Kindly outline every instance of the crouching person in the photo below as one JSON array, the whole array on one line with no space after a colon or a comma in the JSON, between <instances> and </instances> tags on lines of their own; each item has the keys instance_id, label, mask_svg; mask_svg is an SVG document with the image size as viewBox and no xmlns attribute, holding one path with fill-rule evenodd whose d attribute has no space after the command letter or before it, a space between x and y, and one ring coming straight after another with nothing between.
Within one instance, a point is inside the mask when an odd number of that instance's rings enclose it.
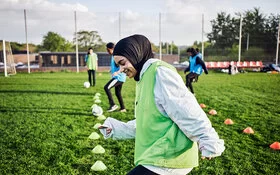
<instances>
[{"instance_id":1,"label":"crouching person","mask_svg":"<svg viewBox=\"0 0 280 175\"><path fill-rule=\"evenodd\" d=\"M135 105L135 119L126 123L112 118L107 118L104 123L99 129L105 138L122 139L131 139L135 138L135 149L134 162L136 167L129 172L128 175L136 175L141 174L154 175L158 174L171 175L184 175L190 172L194 167L198 166L198 150L200 150L202 159L210 159L221 155L225 148L224 142L218 135L204 111L202 110L193 94L188 91L181 77L176 71L174 67L160 60L154 58L150 42L145 36L139 35L133 35L119 41L116 45L113 53L115 62L119 65L121 70L129 77L137 81Z\"/></svg>"}]
</instances>

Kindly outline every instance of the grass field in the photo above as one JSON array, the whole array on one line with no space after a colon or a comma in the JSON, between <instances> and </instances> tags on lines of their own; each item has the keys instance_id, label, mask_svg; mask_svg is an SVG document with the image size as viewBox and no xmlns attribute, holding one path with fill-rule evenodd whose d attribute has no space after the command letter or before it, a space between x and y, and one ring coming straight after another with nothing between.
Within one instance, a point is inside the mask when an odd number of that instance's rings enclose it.
<instances>
[{"instance_id":1,"label":"grass field","mask_svg":"<svg viewBox=\"0 0 280 175\"><path fill-rule=\"evenodd\" d=\"M94 131L98 132L92 127L97 123L103 123L93 116L90 108L93 103L93 97L96 92L101 93L102 107L105 111L109 106L103 87L110 78L108 73L97 74L97 86L86 89L82 85L87 78L87 73L77 73L57 72L55 73L34 73L28 74L22 73L6 78L1 74L0 79L0 136L0 174L113 174L126 174L133 166L134 140L116 141L109 139L104 141L103 137L97 140L91 140L87 137ZM226 74L210 72L210 74L201 76L198 83L194 83L194 88L198 102L206 104L205 113L214 108L218 113L215 117L208 115L220 137L225 140L226 149L222 156L211 160L201 160L199 165L189 174L267 174L271 175L280 174L280 151L270 150L269 145L276 141L280 142L280 75L276 75L261 73L249 73L230 76ZM123 96L128 112L124 113L115 112L111 113L104 112L105 117L113 117L125 121L133 119L135 84L134 80L128 79L123 88ZM108 168L105 172L94 172L89 169L98 160L102 160ZM90 151L98 144L102 145L106 150L105 154L94 154ZM249 126L253 128L256 134L250 135L242 133L243 129ZM234 121L234 125L227 125L223 123L226 118L230 118Z\"/></svg>"}]
</instances>

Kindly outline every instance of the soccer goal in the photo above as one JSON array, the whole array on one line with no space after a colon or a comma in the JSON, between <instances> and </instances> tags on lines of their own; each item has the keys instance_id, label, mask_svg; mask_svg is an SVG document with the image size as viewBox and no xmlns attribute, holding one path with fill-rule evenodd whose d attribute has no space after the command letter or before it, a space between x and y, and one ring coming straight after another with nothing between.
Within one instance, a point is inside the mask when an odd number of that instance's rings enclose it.
<instances>
[{"instance_id":1,"label":"soccer goal","mask_svg":"<svg viewBox=\"0 0 280 175\"><path fill-rule=\"evenodd\" d=\"M16 74L16 70L14 60L12 51L11 47L10 42L8 42L4 40L0 40L0 70L4 72L6 78L9 75L14 75Z\"/></svg>"}]
</instances>

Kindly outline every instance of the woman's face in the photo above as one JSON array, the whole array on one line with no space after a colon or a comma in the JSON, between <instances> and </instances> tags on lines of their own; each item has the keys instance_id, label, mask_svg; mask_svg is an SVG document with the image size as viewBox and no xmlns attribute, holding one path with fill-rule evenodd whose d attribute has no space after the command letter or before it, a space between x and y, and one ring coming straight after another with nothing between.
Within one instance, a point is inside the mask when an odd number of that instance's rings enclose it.
<instances>
[{"instance_id":1,"label":"woman's face","mask_svg":"<svg viewBox=\"0 0 280 175\"><path fill-rule=\"evenodd\" d=\"M88 50L91 55L93 53L93 49L90 49Z\"/></svg>"},{"instance_id":2,"label":"woman's face","mask_svg":"<svg viewBox=\"0 0 280 175\"><path fill-rule=\"evenodd\" d=\"M107 52L111 55L113 54L113 49L107 48Z\"/></svg>"},{"instance_id":3,"label":"woman's face","mask_svg":"<svg viewBox=\"0 0 280 175\"><path fill-rule=\"evenodd\" d=\"M114 59L116 63L116 64L120 66L120 71L126 73L126 74L129 78L133 78L137 73L136 69L134 67L126 57L122 56L115 55L114 58Z\"/></svg>"},{"instance_id":4,"label":"woman's face","mask_svg":"<svg viewBox=\"0 0 280 175\"><path fill-rule=\"evenodd\" d=\"M187 52L188 56L192 56L193 54L191 52Z\"/></svg>"}]
</instances>

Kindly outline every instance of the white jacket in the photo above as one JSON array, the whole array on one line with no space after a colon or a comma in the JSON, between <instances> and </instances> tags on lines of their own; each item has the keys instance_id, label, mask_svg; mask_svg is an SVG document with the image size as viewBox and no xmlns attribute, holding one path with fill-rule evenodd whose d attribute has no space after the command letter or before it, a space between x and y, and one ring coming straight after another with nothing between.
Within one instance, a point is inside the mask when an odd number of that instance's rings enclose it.
<instances>
[{"instance_id":1,"label":"white jacket","mask_svg":"<svg viewBox=\"0 0 280 175\"><path fill-rule=\"evenodd\" d=\"M207 157L213 157L220 156L225 149L224 145L224 141L220 139L207 116L198 103L196 99L192 93L188 90L179 74L164 66L160 66L157 70L156 79L154 90L155 102L158 109L161 113L173 120L187 137L193 141L198 143L202 156ZM107 118L103 124L113 129L110 134L106 135L104 128L100 130L105 138L122 139L131 139L135 137L136 127L136 121L134 120L125 123L112 118ZM158 61L158 59L149 59L144 65L141 71L140 76L140 80L142 75L153 62Z\"/></svg>"}]
</instances>

